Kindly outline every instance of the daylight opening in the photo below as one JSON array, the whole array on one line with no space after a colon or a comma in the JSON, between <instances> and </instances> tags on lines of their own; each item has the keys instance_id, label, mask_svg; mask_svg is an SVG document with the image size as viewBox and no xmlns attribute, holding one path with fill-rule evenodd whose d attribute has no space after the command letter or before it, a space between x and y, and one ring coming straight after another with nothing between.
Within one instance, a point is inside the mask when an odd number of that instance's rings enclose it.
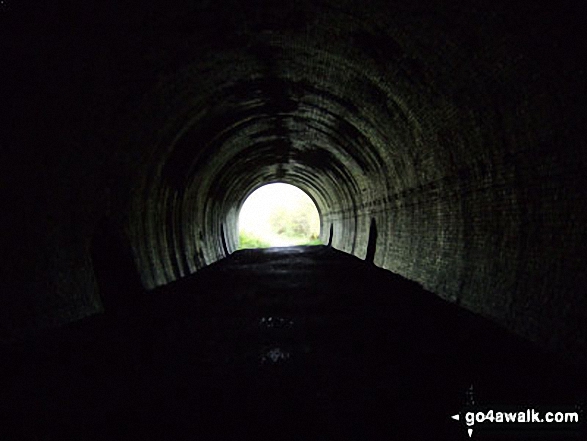
<instances>
[{"instance_id":1,"label":"daylight opening","mask_svg":"<svg viewBox=\"0 0 587 441\"><path fill-rule=\"evenodd\" d=\"M245 201L239 213L239 249L323 244L318 238L320 233L320 220L318 211L312 199L304 192L295 186L283 183L276 183L263 186L254 191Z\"/></svg>"}]
</instances>

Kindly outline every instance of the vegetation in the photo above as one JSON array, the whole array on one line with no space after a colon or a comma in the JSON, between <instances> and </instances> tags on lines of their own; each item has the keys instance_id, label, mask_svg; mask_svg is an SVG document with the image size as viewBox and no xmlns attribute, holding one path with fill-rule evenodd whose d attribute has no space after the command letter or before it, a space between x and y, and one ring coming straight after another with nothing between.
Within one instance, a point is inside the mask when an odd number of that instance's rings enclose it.
<instances>
[{"instance_id":1,"label":"vegetation","mask_svg":"<svg viewBox=\"0 0 587 441\"><path fill-rule=\"evenodd\" d=\"M265 239L245 231L241 231L239 235L239 244L238 249L263 248L267 248L276 245ZM313 236L309 238L306 236L291 236L279 235L278 240L280 239L289 242L297 246L302 246L323 245L323 243L320 239Z\"/></svg>"},{"instance_id":2,"label":"vegetation","mask_svg":"<svg viewBox=\"0 0 587 441\"><path fill-rule=\"evenodd\" d=\"M309 214L306 212L298 212L293 215L289 211L282 207L280 207L273 211L269 219L269 220L272 231L280 235L283 235L287 237L299 237L304 236L306 237L310 235L310 229Z\"/></svg>"},{"instance_id":3,"label":"vegetation","mask_svg":"<svg viewBox=\"0 0 587 441\"><path fill-rule=\"evenodd\" d=\"M244 218L241 211L239 238L239 249L250 248L261 248L277 246L319 245L323 243L318 239L320 229L320 218L313 202L306 194L302 198L289 196L283 189L272 199L268 197L264 200L260 200L254 211L248 211ZM272 184L276 186L285 184Z\"/></svg>"},{"instance_id":4,"label":"vegetation","mask_svg":"<svg viewBox=\"0 0 587 441\"><path fill-rule=\"evenodd\" d=\"M238 249L259 248L266 248L271 246L268 242L247 232L241 231L239 235L239 245Z\"/></svg>"}]
</instances>

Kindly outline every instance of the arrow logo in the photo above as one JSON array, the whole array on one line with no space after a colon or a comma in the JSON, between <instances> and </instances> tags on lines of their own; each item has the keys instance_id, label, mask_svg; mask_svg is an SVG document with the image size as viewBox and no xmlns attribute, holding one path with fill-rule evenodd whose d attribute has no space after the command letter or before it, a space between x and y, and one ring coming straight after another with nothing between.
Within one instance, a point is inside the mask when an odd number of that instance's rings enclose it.
<instances>
[{"instance_id":1,"label":"arrow logo","mask_svg":"<svg viewBox=\"0 0 587 441\"><path fill-rule=\"evenodd\" d=\"M457 421L461 420L460 419L460 415L458 414L454 414L456 415L451 416L451 418ZM468 434L470 438L472 437L473 429L469 428L468 430Z\"/></svg>"}]
</instances>

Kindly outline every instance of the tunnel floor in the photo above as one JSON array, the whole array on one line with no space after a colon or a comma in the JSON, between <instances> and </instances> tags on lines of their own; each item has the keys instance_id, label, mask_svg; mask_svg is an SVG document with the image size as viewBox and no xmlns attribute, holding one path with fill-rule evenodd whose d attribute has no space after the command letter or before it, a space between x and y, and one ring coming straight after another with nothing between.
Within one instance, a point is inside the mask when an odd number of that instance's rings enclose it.
<instances>
[{"instance_id":1,"label":"tunnel floor","mask_svg":"<svg viewBox=\"0 0 587 441\"><path fill-rule=\"evenodd\" d=\"M578 370L540 352L532 345L509 334L480 317L444 301L410 281L326 246L241 250L191 276L143 295L146 299L132 309L91 317L31 340L2 348L1 374L1 439L90 439L241 439L312 440L468 439L467 426L450 418L470 404L493 406L575 405L584 401ZM578 439L576 433L553 432L551 437L524 429L522 439ZM497 433L477 424L474 437L482 439L513 439L511 433Z\"/></svg>"}]
</instances>

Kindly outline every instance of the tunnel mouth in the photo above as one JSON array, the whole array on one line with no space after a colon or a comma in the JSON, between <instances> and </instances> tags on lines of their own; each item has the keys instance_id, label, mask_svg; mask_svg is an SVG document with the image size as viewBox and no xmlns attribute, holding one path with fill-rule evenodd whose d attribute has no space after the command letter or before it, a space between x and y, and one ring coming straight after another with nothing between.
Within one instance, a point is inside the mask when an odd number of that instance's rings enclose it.
<instances>
[{"instance_id":1,"label":"tunnel mouth","mask_svg":"<svg viewBox=\"0 0 587 441\"><path fill-rule=\"evenodd\" d=\"M309 195L297 186L282 182L275 182L257 187L243 202L238 215L238 249L321 245L320 234L321 219L317 206Z\"/></svg>"}]
</instances>

